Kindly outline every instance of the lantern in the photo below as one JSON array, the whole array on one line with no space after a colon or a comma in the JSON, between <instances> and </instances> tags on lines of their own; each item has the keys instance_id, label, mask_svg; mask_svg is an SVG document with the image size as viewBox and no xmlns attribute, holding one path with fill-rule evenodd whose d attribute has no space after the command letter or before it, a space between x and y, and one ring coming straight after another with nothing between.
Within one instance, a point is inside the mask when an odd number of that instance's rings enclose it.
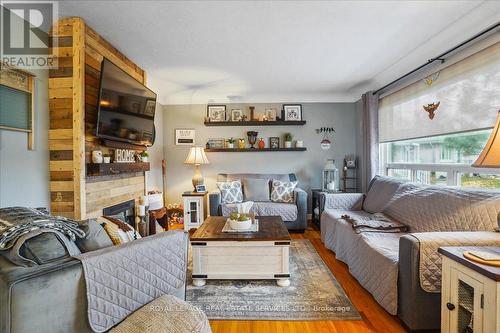
<instances>
[{"instance_id":1,"label":"lantern","mask_svg":"<svg viewBox=\"0 0 500 333\"><path fill-rule=\"evenodd\" d=\"M339 189L339 174L338 170L335 165L335 160L332 159L328 159L326 164L323 170L323 183L322 189L325 191L338 191Z\"/></svg>"}]
</instances>

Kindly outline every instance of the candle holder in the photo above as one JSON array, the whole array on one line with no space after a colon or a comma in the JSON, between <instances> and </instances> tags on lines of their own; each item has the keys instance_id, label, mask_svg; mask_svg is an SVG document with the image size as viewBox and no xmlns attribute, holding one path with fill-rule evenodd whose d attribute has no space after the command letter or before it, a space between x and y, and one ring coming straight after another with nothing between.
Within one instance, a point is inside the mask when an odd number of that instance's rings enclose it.
<instances>
[{"instance_id":1,"label":"candle holder","mask_svg":"<svg viewBox=\"0 0 500 333\"><path fill-rule=\"evenodd\" d=\"M254 145L255 145L258 133L259 132L253 131L249 131L247 132L248 140L249 144L250 144L252 149L255 149Z\"/></svg>"}]
</instances>

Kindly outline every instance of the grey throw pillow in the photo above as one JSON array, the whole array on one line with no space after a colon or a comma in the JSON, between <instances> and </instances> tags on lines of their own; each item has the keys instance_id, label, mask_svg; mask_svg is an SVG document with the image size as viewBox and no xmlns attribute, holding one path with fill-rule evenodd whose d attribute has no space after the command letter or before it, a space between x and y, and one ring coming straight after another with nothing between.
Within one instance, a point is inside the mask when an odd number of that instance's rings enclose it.
<instances>
[{"instance_id":1,"label":"grey throw pillow","mask_svg":"<svg viewBox=\"0 0 500 333\"><path fill-rule=\"evenodd\" d=\"M298 183L297 181L291 182L285 182L277 180L273 180L272 183L271 197L271 201L275 202L288 203L294 203L294 190Z\"/></svg>"},{"instance_id":2,"label":"grey throw pillow","mask_svg":"<svg viewBox=\"0 0 500 333\"><path fill-rule=\"evenodd\" d=\"M244 192L245 200L249 201L253 201L262 202L270 201L269 194L269 179L261 179L249 178L247 179L243 179L242 183Z\"/></svg>"},{"instance_id":3,"label":"grey throw pillow","mask_svg":"<svg viewBox=\"0 0 500 333\"><path fill-rule=\"evenodd\" d=\"M384 208L389 202L392 198L394 194L398 189L405 181L389 177L375 176L370 186L363 203L363 210L369 213L377 213L382 212Z\"/></svg>"},{"instance_id":4,"label":"grey throw pillow","mask_svg":"<svg viewBox=\"0 0 500 333\"><path fill-rule=\"evenodd\" d=\"M226 204L231 203L242 203L243 199L242 185L240 180L234 180L236 181L224 182L217 182L218 187L221 192L221 202Z\"/></svg>"},{"instance_id":5,"label":"grey throw pillow","mask_svg":"<svg viewBox=\"0 0 500 333\"><path fill-rule=\"evenodd\" d=\"M79 221L79 225L81 229L85 231L86 236L83 238L77 239L76 243L81 252L83 253L92 251L111 246L114 246L110 238L102 226L94 219L89 219L87 220Z\"/></svg>"}]
</instances>

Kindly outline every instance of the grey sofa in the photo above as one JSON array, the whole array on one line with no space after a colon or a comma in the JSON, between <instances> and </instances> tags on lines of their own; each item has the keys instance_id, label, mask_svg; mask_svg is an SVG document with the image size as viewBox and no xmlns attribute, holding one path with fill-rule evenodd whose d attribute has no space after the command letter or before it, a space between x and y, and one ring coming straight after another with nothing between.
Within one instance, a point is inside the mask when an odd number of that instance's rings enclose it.
<instances>
[{"instance_id":1,"label":"grey sofa","mask_svg":"<svg viewBox=\"0 0 500 333\"><path fill-rule=\"evenodd\" d=\"M289 231L303 232L307 226L307 192L297 187L294 194L295 199L295 203L291 204L267 202L255 202L252 211L258 215L267 215L282 216L283 219ZM251 178L287 181L297 181L295 174L218 174L218 181L225 182L225 181L240 180ZM223 203L221 203L221 198L220 191L216 190L209 194L210 215L215 216L221 216L223 212Z\"/></svg>"},{"instance_id":2,"label":"grey sofa","mask_svg":"<svg viewBox=\"0 0 500 333\"><path fill-rule=\"evenodd\" d=\"M86 285L81 261L67 256L59 260L31 267L24 267L16 265L0 255L0 332L12 333L57 332L92 332L88 322ZM183 300L185 296L185 283L171 294ZM185 243L184 264L186 268L187 262L188 237L186 233L183 238ZM155 242L156 237L165 237L169 232L165 232L146 240ZM111 249L119 254L124 246L116 246Z\"/></svg>"},{"instance_id":3,"label":"grey sofa","mask_svg":"<svg viewBox=\"0 0 500 333\"><path fill-rule=\"evenodd\" d=\"M372 294L376 301L392 315L397 315L409 331L438 331L440 327L440 294L439 289L429 292L424 289L421 279L420 264L422 239L430 239L436 246L477 245L477 242L492 242L487 245L500 245L500 234L494 231L498 226L498 216L500 212L500 191L454 188L442 186L425 186L387 177L376 176L372 181L366 195L361 193L327 194L322 198L323 208L321 219L321 238L326 247L336 253L336 258L346 263L351 274ZM351 225L345 215L357 220L374 218L374 213L380 212L395 221L403 223L409 228L408 232L389 233L377 232L367 232L355 233Z\"/></svg>"}]
</instances>

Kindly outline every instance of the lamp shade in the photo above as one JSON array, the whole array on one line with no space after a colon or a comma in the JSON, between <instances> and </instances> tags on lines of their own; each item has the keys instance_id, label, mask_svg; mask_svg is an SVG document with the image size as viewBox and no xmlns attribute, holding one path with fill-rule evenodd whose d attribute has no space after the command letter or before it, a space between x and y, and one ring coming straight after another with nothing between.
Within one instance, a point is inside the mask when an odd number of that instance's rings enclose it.
<instances>
[{"instance_id":1,"label":"lamp shade","mask_svg":"<svg viewBox=\"0 0 500 333\"><path fill-rule=\"evenodd\" d=\"M209 164L209 162L206 155L203 147L191 147L188 155L185 161L183 162L186 164L193 164L197 165L204 164Z\"/></svg>"},{"instance_id":2,"label":"lamp shade","mask_svg":"<svg viewBox=\"0 0 500 333\"><path fill-rule=\"evenodd\" d=\"M473 167L496 168L500 167L500 111L499 111L494 129L493 130L483 150L477 159L472 165Z\"/></svg>"}]
</instances>

